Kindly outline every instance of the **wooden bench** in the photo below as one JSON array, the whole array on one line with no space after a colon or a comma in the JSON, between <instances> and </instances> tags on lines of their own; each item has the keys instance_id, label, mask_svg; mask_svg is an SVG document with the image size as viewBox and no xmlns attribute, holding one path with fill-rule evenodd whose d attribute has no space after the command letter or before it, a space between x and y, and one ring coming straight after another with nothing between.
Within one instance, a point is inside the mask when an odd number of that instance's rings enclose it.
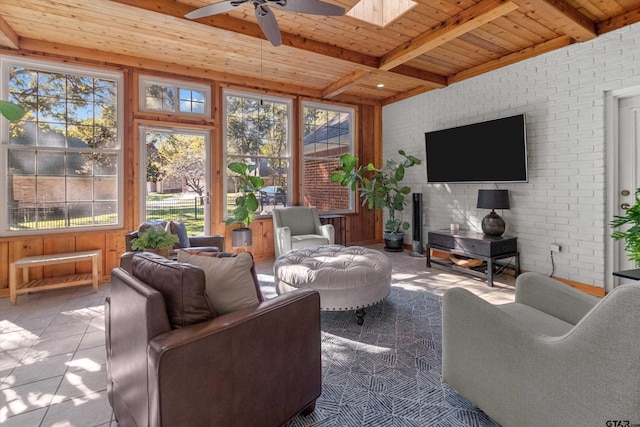
<instances>
[{"instance_id":1,"label":"wooden bench","mask_svg":"<svg viewBox=\"0 0 640 427\"><path fill-rule=\"evenodd\" d=\"M13 305L17 304L17 295L31 292L63 288L88 284L92 284L94 292L97 292L101 276L102 256L100 249L85 251L53 254L25 257L10 263L9 272L10 301ZM92 272L57 276L39 279L29 280L29 268L48 265L82 262L83 261L92 261ZM22 281L19 285L17 281L17 269L22 269Z\"/></svg>"}]
</instances>

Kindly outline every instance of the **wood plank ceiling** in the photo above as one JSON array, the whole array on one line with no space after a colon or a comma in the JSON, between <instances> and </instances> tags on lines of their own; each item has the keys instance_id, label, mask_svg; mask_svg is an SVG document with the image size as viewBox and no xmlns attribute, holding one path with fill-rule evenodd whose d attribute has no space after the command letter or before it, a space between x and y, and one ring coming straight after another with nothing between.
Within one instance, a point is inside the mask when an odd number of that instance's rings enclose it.
<instances>
[{"instance_id":1,"label":"wood plank ceiling","mask_svg":"<svg viewBox=\"0 0 640 427\"><path fill-rule=\"evenodd\" d=\"M414 7L383 27L348 16L326 17L293 13L272 8L281 29L283 44L274 48L264 37L256 21L252 4L245 4L230 12L193 21L184 18L184 14L217 0L1 0L0 5L0 47L61 54L158 70L171 70L184 74L326 99L387 104L454 83L573 43L585 42L607 32L640 21L640 0L414 0ZM324 0L351 10L360 0ZM395 0L368 0L372 5L389 3Z\"/></svg>"}]
</instances>

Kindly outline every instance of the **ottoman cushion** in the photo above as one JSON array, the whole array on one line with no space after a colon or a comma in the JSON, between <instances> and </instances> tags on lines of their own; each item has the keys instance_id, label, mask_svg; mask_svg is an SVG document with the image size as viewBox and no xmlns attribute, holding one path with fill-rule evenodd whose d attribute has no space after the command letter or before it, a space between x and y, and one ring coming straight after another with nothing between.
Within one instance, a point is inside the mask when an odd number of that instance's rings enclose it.
<instances>
[{"instance_id":1,"label":"ottoman cushion","mask_svg":"<svg viewBox=\"0 0 640 427\"><path fill-rule=\"evenodd\" d=\"M275 288L279 295L299 288L312 288L320 293L322 310L353 310L370 306L380 302L389 295L391 280L391 260L379 251L359 246L324 245L293 250L281 255L274 263Z\"/></svg>"}]
</instances>

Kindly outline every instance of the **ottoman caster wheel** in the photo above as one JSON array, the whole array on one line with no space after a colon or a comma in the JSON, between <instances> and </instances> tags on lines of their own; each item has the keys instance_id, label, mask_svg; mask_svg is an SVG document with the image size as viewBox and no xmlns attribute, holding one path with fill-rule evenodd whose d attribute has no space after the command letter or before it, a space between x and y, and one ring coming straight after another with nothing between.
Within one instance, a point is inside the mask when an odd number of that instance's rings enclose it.
<instances>
[{"instance_id":1,"label":"ottoman caster wheel","mask_svg":"<svg viewBox=\"0 0 640 427\"><path fill-rule=\"evenodd\" d=\"M358 309L357 311L356 309L357 323L359 325L363 325L364 321L364 315L366 314L364 309Z\"/></svg>"}]
</instances>

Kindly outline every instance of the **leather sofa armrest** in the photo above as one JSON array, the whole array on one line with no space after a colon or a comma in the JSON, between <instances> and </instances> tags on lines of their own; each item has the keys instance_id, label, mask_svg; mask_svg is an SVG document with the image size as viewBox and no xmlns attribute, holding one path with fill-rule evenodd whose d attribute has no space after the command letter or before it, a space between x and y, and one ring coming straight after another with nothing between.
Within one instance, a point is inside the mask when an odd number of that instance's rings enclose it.
<instances>
[{"instance_id":1,"label":"leather sofa armrest","mask_svg":"<svg viewBox=\"0 0 640 427\"><path fill-rule=\"evenodd\" d=\"M204 419L211 425L253 425L258 418L263 425L281 425L314 402L321 392L320 299L317 291L307 289L291 292L263 302L258 305L160 335L151 340L148 351L149 363L150 401L151 425L162 407L162 425L185 424L185 415L196 423Z\"/></svg>"},{"instance_id":2,"label":"leather sofa armrest","mask_svg":"<svg viewBox=\"0 0 640 427\"><path fill-rule=\"evenodd\" d=\"M120 268L121 268L127 272L127 273L132 274L132 259L136 251L130 251L123 253L120 258Z\"/></svg>"},{"instance_id":3,"label":"leather sofa armrest","mask_svg":"<svg viewBox=\"0 0 640 427\"><path fill-rule=\"evenodd\" d=\"M516 280L516 290L515 301L519 303L524 304L563 320L574 325L580 321L601 299L597 297L589 295L577 289L551 278L538 273L527 272L518 276Z\"/></svg>"},{"instance_id":4,"label":"leather sofa armrest","mask_svg":"<svg viewBox=\"0 0 640 427\"><path fill-rule=\"evenodd\" d=\"M195 236L189 237L189 242L192 247L196 247L200 248L207 247L216 247L220 251L225 251L225 237L222 235L211 235L209 236Z\"/></svg>"}]
</instances>

